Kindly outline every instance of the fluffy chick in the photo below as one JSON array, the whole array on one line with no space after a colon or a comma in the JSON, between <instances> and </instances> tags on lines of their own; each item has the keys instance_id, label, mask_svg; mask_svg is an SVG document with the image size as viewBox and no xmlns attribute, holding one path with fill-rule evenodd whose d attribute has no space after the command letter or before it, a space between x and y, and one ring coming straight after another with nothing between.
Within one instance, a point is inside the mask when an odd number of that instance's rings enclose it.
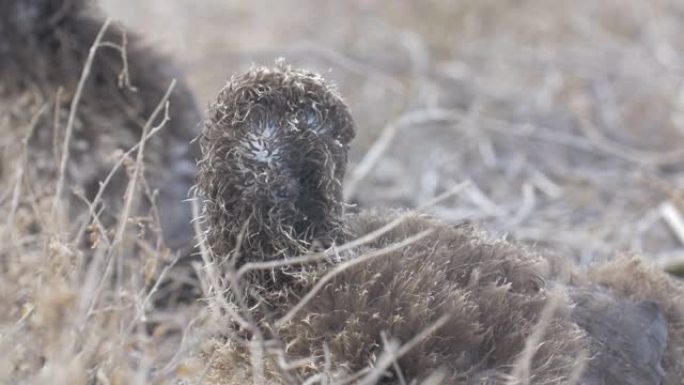
<instances>
[{"instance_id":1,"label":"fluffy chick","mask_svg":"<svg viewBox=\"0 0 684 385\"><path fill-rule=\"evenodd\" d=\"M389 369L376 383L418 382L441 369L444 384L496 384L525 379L534 384L578 383L583 384L677 384L684 364L681 346L684 288L666 276L650 270L649 282L662 282L662 286L630 291L621 286L630 280L629 270L617 267L619 274L596 273L587 277L560 263L559 259L491 237L469 226L452 226L424 216L410 215L398 226L369 243L318 264L273 269L270 274L250 275L245 281L257 321L265 331L281 340L290 358L314 357L313 364L295 374L303 377L324 369L338 379L375 365L387 338L406 343L444 315L448 321L399 358L397 367ZM318 75L280 65L274 68L257 68L232 79L219 95L201 139L203 155L197 184L205 202L204 213L208 245L215 256L236 269L248 262L290 258L320 245L327 246L355 239L380 228L398 217L394 212L345 213L340 194L347 157L347 146L354 134L354 123L346 106L333 89ZM332 277L288 322L278 322L336 266L386 248L426 230L430 233L418 241L342 271ZM235 349L224 371L228 379L241 377L245 363Z\"/></svg>"}]
</instances>

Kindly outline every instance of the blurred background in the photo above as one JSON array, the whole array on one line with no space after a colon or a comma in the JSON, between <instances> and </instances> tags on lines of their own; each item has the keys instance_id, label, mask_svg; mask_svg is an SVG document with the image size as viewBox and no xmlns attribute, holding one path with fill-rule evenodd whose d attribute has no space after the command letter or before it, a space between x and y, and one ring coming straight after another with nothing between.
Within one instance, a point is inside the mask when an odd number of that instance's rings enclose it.
<instances>
[{"instance_id":1,"label":"blurred background","mask_svg":"<svg viewBox=\"0 0 684 385\"><path fill-rule=\"evenodd\" d=\"M542 246L585 263L623 253L640 253L672 269L684 259L683 195L684 175L684 1L674 0L459 0L272 1L196 0L102 0L105 10L179 62L201 105L206 107L232 74L256 65L269 65L282 56L288 63L318 71L336 84L356 116L358 128L347 184L347 198L362 208L379 207L414 208L467 179L473 184L459 195L431 207L428 211L453 223L476 222L507 237Z\"/></svg>"}]
</instances>

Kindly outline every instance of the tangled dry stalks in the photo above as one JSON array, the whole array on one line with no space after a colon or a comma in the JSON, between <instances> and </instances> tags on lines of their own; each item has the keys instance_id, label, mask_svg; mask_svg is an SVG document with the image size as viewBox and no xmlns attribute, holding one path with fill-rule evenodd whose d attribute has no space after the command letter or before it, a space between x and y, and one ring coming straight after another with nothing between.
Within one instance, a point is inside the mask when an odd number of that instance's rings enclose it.
<instances>
[{"instance_id":1,"label":"tangled dry stalks","mask_svg":"<svg viewBox=\"0 0 684 385\"><path fill-rule=\"evenodd\" d=\"M388 5L386 1L362 2L346 7L309 0L247 5L210 0L201 8L192 1L124 2L104 1L118 13L173 49L188 73L193 89L207 101L223 85L226 75L256 62L270 63L275 56L286 56L290 62L330 73L349 101L360 126L345 195L361 207L415 207L455 224L473 220L510 238L547 248L583 263L612 259L617 253L638 254L675 270L682 259L682 154L681 22L682 5L675 1L552 2L528 0L504 6L492 1L431 1ZM279 337L264 334L245 307L226 300L225 292L244 292L239 284L246 270L275 268L274 262L248 264L226 276L217 273L218 263L200 241L201 263L194 264L201 281L201 301L169 310L152 301L164 278L184 281L171 270L178 258L137 232L141 223L159 229L159 219L126 215L135 209L118 212L113 225L102 221L96 200L85 203L87 213L75 227L63 207L74 204L61 197L47 202L37 199L47 183L51 192L62 190L73 199L65 174L72 154L57 144L59 179L48 182L31 178L28 140L39 123L76 94L58 94L52 100L31 95L14 101L25 114L17 140L0 146L14 167L2 169L0 197L0 374L1 384L103 384L372 383L392 367L404 385L396 360L445 322L439 317L411 340L399 342L387 335L375 366L342 377L332 370L331 353L324 346L319 369L300 379L289 374L312 366L312 359L290 360ZM123 186L153 194L144 178L146 142L166 129L162 121L178 107L161 95L146 102L156 110L145 113L147 135L137 136L106 170L125 169ZM660 274L625 257L595 269L593 280L632 294L672 291L669 281L654 278ZM523 355L506 382L524 384L530 361ZM681 321L681 298L659 298L668 316ZM323 16L324 24L341 26L332 30L312 27L302 8ZM612 270L633 271L632 286L608 280ZM468 180L471 186L425 207L421 205ZM247 341L227 330L234 322L253 332ZM557 303L552 301L539 322L541 334ZM446 373L437 371L422 383L440 384ZM320 252L291 262L303 263L330 256ZM373 240L379 233L341 247L355 248ZM426 235L420 234L388 248L402 248ZM0 106L0 127L9 121L9 109ZM243 373L225 366L244 361ZM90 234L91 249L83 247L83 234ZM65 134L56 143L69 143L71 135ZM234 28L226 32L226 20L234 21ZM150 11L162 7L165 18ZM124 202L124 188L115 199ZM165 81L162 91L173 88Z\"/></svg>"}]
</instances>

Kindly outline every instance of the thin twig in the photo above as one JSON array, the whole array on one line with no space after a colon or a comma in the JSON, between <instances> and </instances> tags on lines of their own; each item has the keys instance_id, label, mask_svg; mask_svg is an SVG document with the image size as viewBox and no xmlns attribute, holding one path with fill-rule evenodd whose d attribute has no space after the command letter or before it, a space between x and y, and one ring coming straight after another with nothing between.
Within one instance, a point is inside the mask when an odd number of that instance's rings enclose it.
<instances>
[{"instance_id":1,"label":"thin twig","mask_svg":"<svg viewBox=\"0 0 684 385\"><path fill-rule=\"evenodd\" d=\"M406 380L400 367L398 362L398 358L396 355L396 351L398 343L394 340L390 341L387 337L387 333L383 331L380 335L382 340L385 347L385 351L390 357L392 361L392 365L395 372L399 381L400 385L407 385Z\"/></svg>"},{"instance_id":2,"label":"thin twig","mask_svg":"<svg viewBox=\"0 0 684 385\"><path fill-rule=\"evenodd\" d=\"M378 137L359 163L350 174L350 176L345 183L344 200L349 201L354 195L359 184L369 173L381 158L386 151L398 131L405 127L423 124L430 122L441 121L449 121L460 120L460 114L455 114L454 111L442 109L426 109L408 112L384 127Z\"/></svg>"},{"instance_id":3,"label":"thin twig","mask_svg":"<svg viewBox=\"0 0 684 385\"><path fill-rule=\"evenodd\" d=\"M304 308L305 305L324 287L326 283L345 270L357 265L378 257L394 252L420 240L433 233L434 229L429 229L420 232L403 240L366 254L357 257L337 265L331 270L326 273L299 302L282 317L275 322L276 327L280 327L292 320L295 315Z\"/></svg>"},{"instance_id":4,"label":"thin twig","mask_svg":"<svg viewBox=\"0 0 684 385\"><path fill-rule=\"evenodd\" d=\"M376 383L379 378L396 360L404 355L442 327L451 319L452 315L448 314L445 314L412 338L398 349L394 352L384 352L377 361L373 370L358 382L358 385L371 385Z\"/></svg>"},{"instance_id":5,"label":"thin twig","mask_svg":"<svg viewBox=\"0 0 684 385\"><path fill-rule=\"evenodd\" d=\"M113 165L105 179L100 182L98 191L92 201L89 205L90 209L89 214L91 216L96 215L95 210L98 204L102 199L104 193L116 173L122 166L132 153L136 151L140 148L142 141L139 141L127 151L120 156L117 162ZM163 129L163 125L155 127L144 137L146 141L148 140L162 129ZM80 239L87 226L87 222L80 231L79 229L78 235L76 239Z\"/></svg>"},{"instance_id":6,"label":"thin twig","mask_svg":"<svg viewBox=\"0 0 684 385\"><path fill-rule=\"evenodd\" d=\"M453 196L458 194L471 185L471 181L465 181L455 186L449 190L415 209L406 212L379 228L344 244L324 251L286 259L279 259L257 262L249 262L240 267L237 272L237 279L239 280L247 273L254 270L266 270L299 264L315 262L367 244L377 239L403 223L409 218Z\"/></svg>"},{"instance_id":7,"label":"thin twig","mask_svg":"<svg viewBox=\"0 0 684 385\"><path fill-rule=\"evenodd\" d=\"M684 246L684 217L679 210L675 205L668 201L663 203L659 206L659 210L660 214L679 241Z\"/></svg>"},{"instance_id":8,"label":"thin twig","mask_svg":"<svg viewBox=\"0 0 684 385\"><path fill-rule=\"evenodd\" d=\"M522 351L516 360L511 372L510 385L530 385L531 376L532 362L538 350L542 345L542 339L546 334L554 319L555 314L561 305L560 291L556 290L550 296L540 315L539 320L535 326L531 335L527 337Z\"/></svg>"},{"instance_id":9,"label":"thin twig","mask_svg":"<svg viewBox=\"0 0 684 385\"><path fill-rule=\"evenodd\" d=\"M66 170L70 152L69 149L77 112L78 108L86 82L90 74L96 53L105 34L112 20L107 18L100 29L90 49L74 96L71 103L62 150L56 190L51 212L51 216L56 215L57 206L60 201L64 186Z\"/></svg>"},{"instance_id":10,"label":"thin twig","mask_svg":"<svg viewBox=\"0 0 684 385\"><path fill-rule=\"evenodd\" d=\"M132 206L134 200L138 180L142 174L145 145L147 141L147 134L152 128L153 123L161 112L165 110L165 115L162 121L157 127L163 127L170 119L168 112L168 101L176 84L176 80L173 79L167 90L147 121L143 128L140 143L139 149L137 153L134 171L126 190L124 205L119 221L119 225L113 241L113 245L118 245L121 243L126 226L127 221L131 212Z\"/></svg>"},{"instance_id":11,"label":"thin twig","mask_svg":"<svg viewBox=\"0 0 684 385\"><path fill-rule=\"evenodd\" d=\"M21 193L21 183L22 183L29 152L28 144L41 117L45 111L47 106L44 104L32 118L29 124L27 133L21 142L21 153L19 161L16 167L15 176L15 185L13 190L9 213L6 220L6 224L3 232L10 232L14 224L15 217L19 204Z\"/></svg>"},{"instance_id":12,"label":"thin twig","mask_svg":"<svg viewBox=\"0 0 684 385\"><path fill-rule=\"evenodd\" d=\"M209 292L205 294L211 298L210 307L215 317L219 317L221 313L220 309L224 309L232 319L236 322L243 328L247 330L251 329L252 325L236 311L234 306L227 302L226 298L221 293L221 285L219 279L211 253L210 249L208 248L199 223L200 211L197 197L191 201L193 217L193 227L197 238L200 255L203 261L203 270L208 277L210 286Z\"/></svg>"},{"instance_id":13,"label":"thin twig","mask_svg":"<svg viewBox=\"0 0 684 385\"><path fill-rule=\"evenodd\" d=\"M119 219L119 225L115 236L108 249L106 266L102 278L97 285L89 306L87 314L91 314L95 307L100 294L111 272L115 260L122 264L123 262L123 247L122 243L127 221L131 211L134 196L136 181L140 175L144 150L144 145L148 137L148 133L156 130L151 126L161 111L165 109L166 113L164 118L157 127L161 128L166 124L169 119L168 112L168 100L176 83L174 79L147 121L144 127L141 136L136 165L133 175L127 187L125 198L124 208ZM122 279L122 272L118 271L117 279ZM115 249L119 251L118 255L114 254Z\"/></svg>"}]
</instances>

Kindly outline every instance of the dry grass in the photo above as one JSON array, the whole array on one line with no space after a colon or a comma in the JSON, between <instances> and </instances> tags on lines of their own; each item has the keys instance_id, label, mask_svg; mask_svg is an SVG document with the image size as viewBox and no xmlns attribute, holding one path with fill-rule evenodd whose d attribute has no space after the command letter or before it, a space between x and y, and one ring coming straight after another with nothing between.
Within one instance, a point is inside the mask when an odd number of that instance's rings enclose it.
<instances>
[{"instance_id":1,"label":"dry grass","mask_svg":"<svg viewBox=\"0 0 684 385\"><path fill-rule=\"evenodd\" d=\"M617 253L636 253L668 266L684 256L682 223L684 172L684 93L681 80L684 24L679 21L684 4L676 0L564 1L528 0L513 2L483 0L403 2L373 0L350 3L307 0L245 2L210 0L146 1L105 0L105 6L180 59L201 101L206 105L231 74L256 62L266 64L283 55L292 63L327 72L347 98L361 128L354 149L347 196L362 207L393 206L415 208L468 179L472 184L462 193L429 207L431 213L452 222L476 221L516 239L544 246L584 263L610 258ZM234 338L210 339L232 322L241 322L249 330L258 331L244 309L226 301L222 294L232 283L212 273L213 259L203 251L204 265L199 267L205 298L198 304L171 311L154 307L150 300L160 276L150 276L146 258L127 254L119 245L141 243L125 213L118 229L99 229L102 241L92 250L83 250L78 239L65 237L62 229L74 227L63 215L53 215L51 206L32 200L34 184L19 167L0 192L0 309L0 384L200 384L264 383L273 375L280 375L283 383L294 383L286 375L290 367L307 366L307 362L288 362L277 342L256 336L248 346L235 346ZM224 378L219 358L250 350L252 362L245 362L245 372ZM406 347L389 340L377 367L389 368ZM134 275L114 280L111 264L119 260ZM379 372L369 369L347 379L370 384ZM313 373L307 383L332 383L331 373ZM136 171L143 166L133 159L131 190L140 181ZM35 220L46 224L38 234L25 224ZM439 372L424 383L439 384ZM155 263L174 263L157 255ZM104 242L113 231L117 242ZM35 110L35 117L52 105ZM271 357L263 367L261 356Z\"/></svg>"}]
</instances>

